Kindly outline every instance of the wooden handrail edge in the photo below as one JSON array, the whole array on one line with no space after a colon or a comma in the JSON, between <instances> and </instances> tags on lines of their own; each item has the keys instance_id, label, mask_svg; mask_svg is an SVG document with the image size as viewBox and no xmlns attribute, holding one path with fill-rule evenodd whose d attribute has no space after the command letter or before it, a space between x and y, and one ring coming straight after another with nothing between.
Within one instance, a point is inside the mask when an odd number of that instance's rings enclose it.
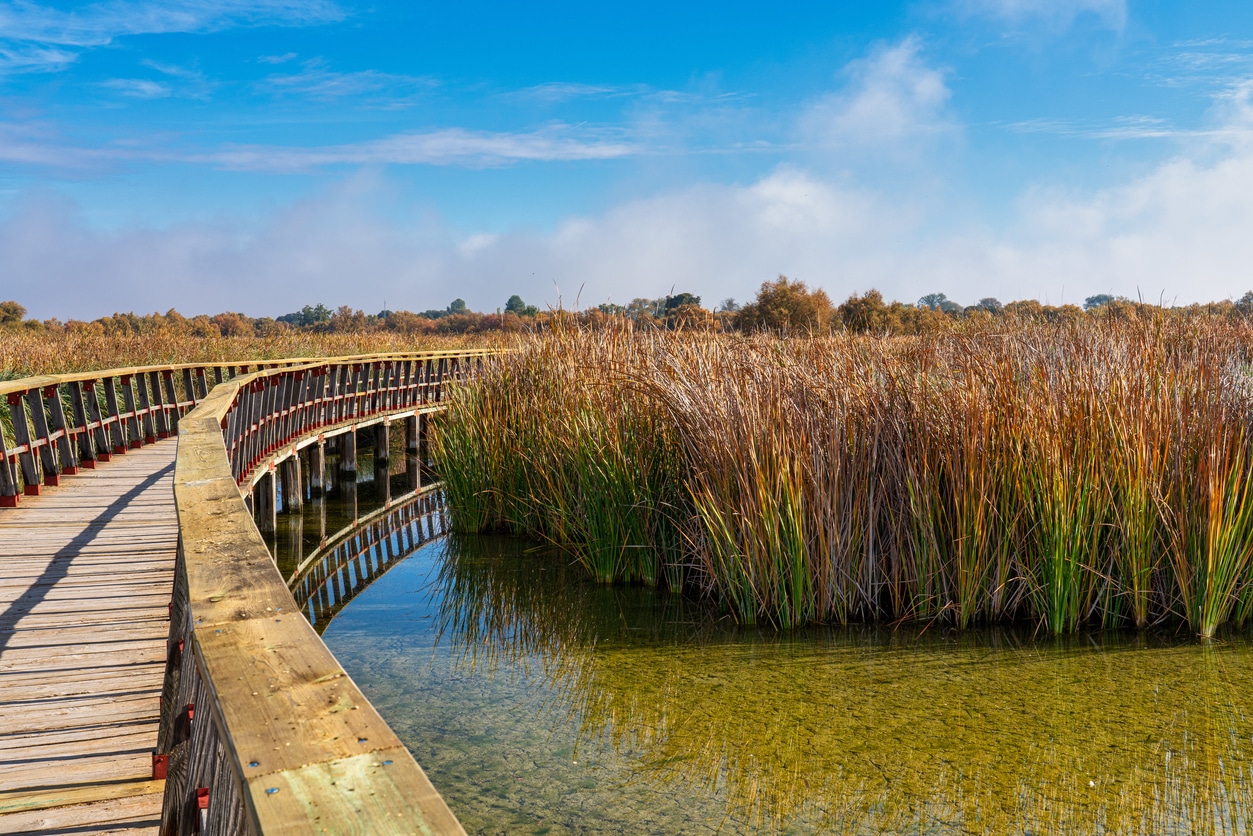
<instances>
[{"instance_id":1,"label":"wooden handrail edge","mask_svg":"<svg viewBox=\"0 0 1253 836\"><path fill-rule=\"evenodd\" d=\"M326 357L268 359L208 360L202 362L113 368L51 375L40 375L0 381L0 396L74 382L81 382L159 372L234 367L268 367L281 368L310 367L334 363L363 362L394 359L438 359L447 357L492 356L508 349L447 349L410 352L398 352Z\"/></svg>"},{"instance_id":2,"label":"wooden handrail edge","mask_svg":"<svg viewBox=\"0 0 1253 836\"><path fill-rule=\"evenodd\" d=\"M461 834L463 829L412 756L336 660L301 612L273 561L232 474L220 426L242 386L269 371L242 375L220 384L180 421L174 480L180 543L179 571L184 574L187 603L184 617L198 673L210 698L208 708L239 785L245 810L254 833L371 832L370 822L378 824L378 832L394 832L402 822L408 833ZM421 357L481 356L490 351L422 353ZM361 358L310 360L309 367ZM415 354L370 357L413 359Z\"/></svg>"}]
</instances>

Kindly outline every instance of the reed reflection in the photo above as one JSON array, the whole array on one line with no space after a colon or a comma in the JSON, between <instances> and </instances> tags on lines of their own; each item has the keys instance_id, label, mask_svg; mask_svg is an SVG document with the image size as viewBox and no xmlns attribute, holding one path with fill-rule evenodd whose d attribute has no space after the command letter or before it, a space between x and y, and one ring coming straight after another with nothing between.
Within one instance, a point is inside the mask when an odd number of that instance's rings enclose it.
<instances>
[{"instance_id":1,"label":"reed reflection","mask_svg":"<svg viewBox=\"0 0 1253 836\"><path fill-rule=\"evenodd\" d=\"M437 583L439 641L453 653L459 675L488 677L508 667L543 676L549 690L549 723L577 726L582 757L593 757L602 746L631 756L631 781L646 781L659 793L724 800L733 819L751 828L858 833L1023 832L1247 833L1253 820L1250 646L1242 637L1210 648L1145 634L1034 640L1029 635L1005 629L961 633L871 628L780 633L738 628L690 600L649 589L593 585L559 556L520 550L516 541L452 536Z\"/></svg>"}]
</instances>

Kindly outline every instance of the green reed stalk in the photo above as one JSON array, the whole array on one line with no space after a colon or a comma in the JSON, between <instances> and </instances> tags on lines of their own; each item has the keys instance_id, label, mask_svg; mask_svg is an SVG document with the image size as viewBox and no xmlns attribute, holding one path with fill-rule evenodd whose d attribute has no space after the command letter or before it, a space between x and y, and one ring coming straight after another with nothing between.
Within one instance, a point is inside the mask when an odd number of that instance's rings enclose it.
<instances>
[{"instance_id":1,"label":"green reed stalk","mask_svg":"<svg viewBox=\"0 0 1253 836\"><path fill-rule=\"evenodd\" d=\"M1227 618L1253 615L1247 424L1253 405L1247 370L1253 351L1253 328L1209 321L1081 322L1051 325L1014 321L994 333L980 331L916 338L833 337L781 339L563 328L526 339L453 398L435 437L459 524L466 528L508 528L569 548L599 581L656 583L720 598L738 619L785 625L887 617L950 618L958 626L1033 617L1058 634L1126 619L1140 628L1180 615L1205 633ZM1200 451L1219 450L1211 463Z\"/></svg>"}]
</instances>

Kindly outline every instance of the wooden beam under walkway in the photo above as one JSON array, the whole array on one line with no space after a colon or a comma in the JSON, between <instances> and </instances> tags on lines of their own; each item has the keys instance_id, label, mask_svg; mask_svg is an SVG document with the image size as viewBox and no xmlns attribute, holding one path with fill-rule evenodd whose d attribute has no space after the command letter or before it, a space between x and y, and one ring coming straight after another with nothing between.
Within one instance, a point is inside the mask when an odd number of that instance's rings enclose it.
<instances>
[{"instance_id":1,"label":"wooden beam under walkway","mask_svg":"<svg viewBox=\"0 0 1253 836\"><path fill-rule=\"evenodd\" d=\"M178 533L172 486L176 441L168 440L127 452L100 469L83 471L0 515L0 833L140 834L153 836L158 832L164 781L152 779L152 754L156 745L169 624L168 617Z\"/></svg>"}]
</instances>

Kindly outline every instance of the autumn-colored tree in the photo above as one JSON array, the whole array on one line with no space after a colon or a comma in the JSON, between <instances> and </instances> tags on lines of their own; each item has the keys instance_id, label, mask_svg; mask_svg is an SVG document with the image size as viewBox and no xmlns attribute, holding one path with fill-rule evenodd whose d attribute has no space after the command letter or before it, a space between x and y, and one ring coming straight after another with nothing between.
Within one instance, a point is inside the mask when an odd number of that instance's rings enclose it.
<instances>
[{"instance_id":1,"label":"autumn-colored tree","mask_svg":"<svg viewBox=\"0 0 1253 836\"><path fill-rule=\"evenodd\" d=\"M825 330L830 324L834 311L833 306L827 294L821 289L810 290L801 280L791 280L781 274L776 280L763 282L753 303L745 306L739 313L739 325L746 330L771 330L783 332L815 332Z\"/></svg>"},{"instance_id":2,"label":"autumn-colored tree","mask_svg":"<svg viewBox=\"0 0 1253 836\"><path fill-rule=\"evenodd\" d=\"M26 312L25 308L17 302L12 300L0 302L0 325L7 324L17 324L21 322L25 316Z\"/></svg>"},{"instance_id":3,"label":"autumn-colored tree","mask_svg":"<svg viewBox=\"0 0 1253 836\"><path fill-rule=\"evenodd\" d=\"M237 336L251 336L255 333L250 319L241 313L225 312L213 316L209 319L219 330L220 335L224 337Z\"/></svg>"},{"instance_id":4,"label":"autumn-colored tree","mask_svg":"<svg viewBox=\"0 0 1253 836\"><path fill-rule=\"evenodd\" d=\"M860 296L855 293L839 307L838 311L844 327L850 331L860 333L873 332L879 333L890 331L891 319L888 307L879 291L873 289Z\"/></svg>"}]
</instances>

